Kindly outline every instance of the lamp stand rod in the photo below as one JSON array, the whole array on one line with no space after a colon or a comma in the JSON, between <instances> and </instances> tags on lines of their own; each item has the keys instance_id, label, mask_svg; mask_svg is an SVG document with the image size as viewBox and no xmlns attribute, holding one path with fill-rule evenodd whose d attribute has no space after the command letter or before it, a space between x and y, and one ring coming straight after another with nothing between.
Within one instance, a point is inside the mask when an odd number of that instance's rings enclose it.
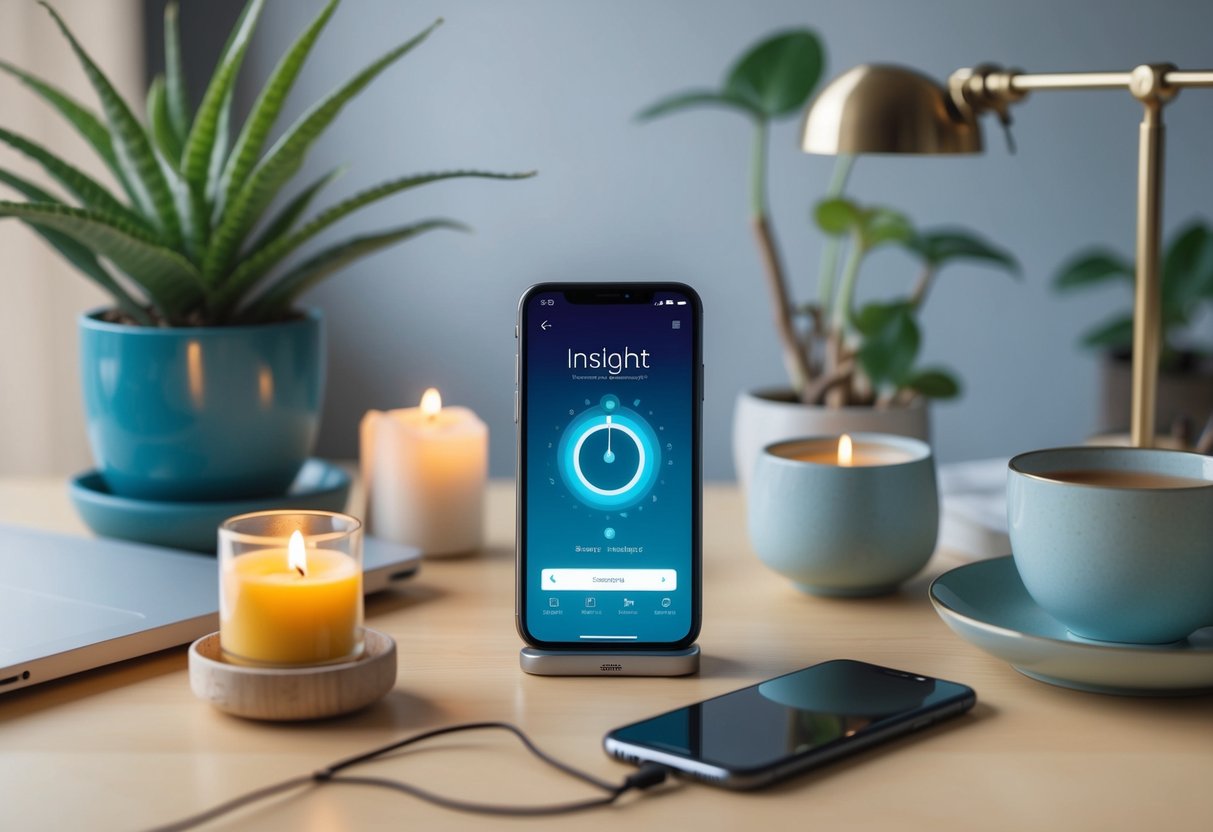
<instances>
[{"instance_id":1,"label":"lamp stand rod","mask_svg":"<svg viewBox=\"0 0 1213 832\"><path fill-rule=\"evenodd\" d=\"M1153 448L1155 436L1157 384L1161 351L1161 270L1160 265L1161 205L1165 128L1163 124L1161 101L1143 101L1143 117L1139 129L1139 144L1134 315L1133 324L1131 440L1134 447Z\"/></svg>"},{"instance_id":2,"label":"lamp stand rod","mask_svg":"<svg viewBox=\"0 0 1213 832\"><path fill-rule=\"evenodd\" d=\"M1139 130L1139 144L1134 324L1133 329L1131 438L1133 446L1148 448L1154 445L1158 371L1161 354L1161 261L1160 250L1165 129L1161 110L1183 87L1213 88L1213 70L1178 70L1171 64L1141 65L1129 72L1053 73L1032 74L985 65L953 73L950 86L957 105L971 109L975 114L993 109L1006 123L1008 105L1023 98L1031 90L1127 89L1143 104L1143 117Z\"/></svg>"}]
</instances>

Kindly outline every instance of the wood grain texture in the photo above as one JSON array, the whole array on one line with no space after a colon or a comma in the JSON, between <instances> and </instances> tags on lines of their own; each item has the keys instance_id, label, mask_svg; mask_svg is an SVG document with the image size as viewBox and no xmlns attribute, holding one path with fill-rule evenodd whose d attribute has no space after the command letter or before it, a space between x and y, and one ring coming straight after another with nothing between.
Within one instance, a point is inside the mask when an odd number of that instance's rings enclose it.
<instances>
[{"instance_id":1,"label":"wood grain texture","mask_svg":"<svg viewBox=\"0 0 1213 832\"><path fill-rule=\"evenodd\" d=\"M513 822L447 812L394 793L350 787L311 788L242 812L207 829L569 829L831 829L936 832L943 830L1208 830L1213 806L1213 698L1135 699L1078 693L1034 682L954 636L932 610L925 592L930 578L957 562L942 553L896 595L877 599L835 600L805 596L760 564L747 543L742 499L732 485L705 488L705 610L701 674L684 678L544 678L521 673L513 617L513 489L498 482L489 490L488 548L476 557L426 562L417 576L397 591L368 599L367 623L397 640L399 664L395 688L379 703L347 717L312 723L261 723L229 717L195 698L189 688L185 647L0 697L0 802L13 829L133 829L169 822L238 795L417 731L456 722L495 719L516 722L554 755L611 780L621 779L632 769L605 756L600 739L613 727L823 660L848 656L973 685L980 699L974 713L764 792L739 795L697 784L676 784L584 816ZM464 798L520 802L560 801L590 796L585 789L537 765L511 739L462 734L393 757L364 769ZM79 531L61 480L0 479L0 521Z\"/></svg>"},{"instance_id":2,"label":"wood grain texture","mask_svg":"<svg viewBox=\"0 0 1213 832\"><path fill-rule=\"evenodd\" d=\"M330 665L286 668L241 666L224 660L218 632L197 639L189 648L189 682L194 695L226 713L250 719L278 721L304 721L350 714L379 700L393 687L396 679L397 655L395 642L385 634L367 627L364 631L364 651L359 659Z\"/></svg>"}]
</instances>

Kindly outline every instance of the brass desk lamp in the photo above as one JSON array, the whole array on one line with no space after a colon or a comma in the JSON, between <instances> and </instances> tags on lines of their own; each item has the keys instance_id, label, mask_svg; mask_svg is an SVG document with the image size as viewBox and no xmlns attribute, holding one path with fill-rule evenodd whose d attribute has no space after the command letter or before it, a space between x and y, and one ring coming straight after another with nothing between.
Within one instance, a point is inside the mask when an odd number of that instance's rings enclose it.
<instances>
[{"instance_id":1,"label":"brass desk lamp","mask_svg":"<svg viewBox=\"0 0 1213 832\"><path fill-rule=\"evenodd\" d=\"M1132 444L1138 447L1152 447L1155 434L1155 406L1161 337L1160 236L1164 129L1161 109L1184 87L1213 87L1213 71L1185 71L1168 64L1142 65L1128 72L1031 74L986 64L955 71L945 88L914 70L898 66L860 65L831 81L808 107L802 133L802 149L813 154L906 153L926 154L977 153L983 149L978 117L989 110L997 114L1004 126L1009 124L1009 106L1033 91L1093 89L1125 89L1142 103L1144 113L1140 128L1133 347Z\"/></svg>"}]
</instances>

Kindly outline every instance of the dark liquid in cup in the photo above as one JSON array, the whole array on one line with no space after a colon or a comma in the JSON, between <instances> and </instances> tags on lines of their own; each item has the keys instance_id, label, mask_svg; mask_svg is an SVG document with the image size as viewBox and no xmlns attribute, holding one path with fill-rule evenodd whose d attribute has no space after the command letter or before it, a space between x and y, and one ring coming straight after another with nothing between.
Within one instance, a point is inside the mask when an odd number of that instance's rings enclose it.
<instances>
[{"instance_id":1,"label":"dark liquid in cup","mask_svg":"<svg viewBox=\"0 0 1213 832\"><path fill-rule=\"evenodd\" d=\"M1052 472L1041 475L1048 479L1070 483L1117 488L1160 489L1191 488L1213 484L1211 480L1141 471L1121 470L1075 469Z\"/></svg>"}]
</instances>

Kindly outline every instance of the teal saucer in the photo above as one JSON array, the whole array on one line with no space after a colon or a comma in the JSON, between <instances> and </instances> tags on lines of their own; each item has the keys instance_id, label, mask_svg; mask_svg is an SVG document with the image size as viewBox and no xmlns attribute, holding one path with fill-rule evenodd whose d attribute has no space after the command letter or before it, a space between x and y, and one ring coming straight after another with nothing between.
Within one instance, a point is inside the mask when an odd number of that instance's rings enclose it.
<instances>
[{"instance_id":1,"label":"teal saucer","mask_svg":"<svg viewBox=\"0 0 1213 832\"><path fill-rule=\"evenodd\" d=\"M214 553L217 547L217 527L228 517L249 512L272 509L344 510L350 487L350 475L341 468L320 459L308 459L286 494L270 498L196 502L154 501L117 496L111 493L96 470L87 471L72 478L69 486L72 503L87 526L98 535L167 547Z\"/></svg>"},{"instance_id":2,"label":"teal saucer","mask_svg":"<svg viewBox=\"0 0 1213 832\"><path fill-rule=\"evenodd\" d=\"M1093 641L1076 637L1031 600L1010 556L963 565L938 577L930 586L930 597L937 612L958 636L1012 665L1020 673L1046 683L1082 691L1126 695L1188 695L1213 692L1213 626L1198 630L1183 641L1165 645L1140 645Z\"/></svg>"}]
</instances>

